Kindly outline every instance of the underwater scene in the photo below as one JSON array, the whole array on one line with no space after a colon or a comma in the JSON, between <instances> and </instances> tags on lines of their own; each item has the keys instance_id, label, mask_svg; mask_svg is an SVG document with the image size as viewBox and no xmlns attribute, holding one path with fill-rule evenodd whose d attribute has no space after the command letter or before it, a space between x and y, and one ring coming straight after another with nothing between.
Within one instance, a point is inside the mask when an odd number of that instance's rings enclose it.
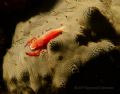
<instances>
[{"instance_id":1,"label":"underwater scene","mask_svg":"<svg viewBox=\"0 0 120 94\"><path fill-rule=\"evenodd\" d=\"M120 0L0 0L0 94L83 94L96 92L96 94L99 92L102 93L107 93L111 94L115 90L117 90L117 94L120 89L120 32Z\"/></svg>"}]
</instances>

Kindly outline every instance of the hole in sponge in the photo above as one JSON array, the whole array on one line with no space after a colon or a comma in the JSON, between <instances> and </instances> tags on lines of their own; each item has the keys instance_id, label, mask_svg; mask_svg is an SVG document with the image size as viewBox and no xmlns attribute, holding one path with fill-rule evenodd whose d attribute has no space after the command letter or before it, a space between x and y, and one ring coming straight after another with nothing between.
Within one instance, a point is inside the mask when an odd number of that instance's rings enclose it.
<instances>
[{"instance_id":1,"label":"hole in sponge","mask_svg":"<svg viewBox=\"0 0 120 94\"><path fill-rule=\"evenodd\" d=\"M60 50L62 46L60 42L55 41L51 41L53 42L50 42L50 50L55 51L55 52Z\"/></svg>"}]
</instances>

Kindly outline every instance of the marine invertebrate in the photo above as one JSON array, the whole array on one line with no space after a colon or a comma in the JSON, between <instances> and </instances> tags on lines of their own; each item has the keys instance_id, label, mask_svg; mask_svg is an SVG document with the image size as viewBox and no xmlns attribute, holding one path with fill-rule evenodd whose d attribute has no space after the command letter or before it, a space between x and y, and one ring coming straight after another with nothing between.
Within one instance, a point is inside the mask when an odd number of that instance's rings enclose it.
<instances>
[{"instance_id":1,"label":"marine invertebrate","mask_svg":"<svg viewBox=\"0 0 120 94\"><path fill-rule=\"evenodd\" d=\"M24 23L20 23L18 26L18 30L15 34L12 46L5 56L4 58L3 71L3 75L8 87L10 92L16 91L23 93L27 92L29 94L29 92L38 93L49 94L54 94L58 91L62 89L66 89L66 86L70 87L69 81L75 74L79 77L81 73L81 66L85 67L84 66L90 62L96 63L100 55L105 55L106 58L109 57L111 62L114 62L114 58L111 57L113 56L108 54L115 50L119 51L119 45L120 39L119 41L118 35L112 21L109 20L113 19L111 17L110 6L106 8L106 4L98 0L83 0L78 1L74 0L61 0L56 7L52 9L49 13L45 13L35 16L30 19L31 23L29 25L29 20ZM23 46L29 38L35 36L39 35L41 36L48 31L55 28L61 27L61 22L65 26L64 31L66 31L56 38L52 38L52 41L47 40L44 45L42 45L43 49L46 47L47 52L40 53L38 57L29 57L24 53L29 50ZM29 46L31 50L36 51L41 49L40 42L36 46L37 40L35 39ZM28 36L23 36L23 32L25 33L29 31ZM18 37L15 37L20 35L21 41L17 41ZM97 58L96 62L93 60ZM23 31L20 34L21 29ZM43 30L45 32L39 32ZM35 43L35 46L31 45ZM103 57L101 61L104 61ZM55 19L57 16L57 20ZM79 85L81 84L76 84Z\"/></svg>"},{"instance_id":2,"label":"marine invertebrate","mask_svg":"<svg viewBox=\"0 0 120 94\"><path fill-rule=\"evenodd\" d=\"M44 50L47 46L47 45L51 39L53 39L63 32L63 30L61 29L53 29L55 30L51 30L46 33L48 34L45 34L39 38L38 39L34 37L34 39L33 37L30 41L29 40L25 46L29 45L30 49L33 50L35 51L33 52L26 52L27 55L32 56L38 56L39 55L42 50L43 52L43 48Z\"/></svg>"}]
</instances>

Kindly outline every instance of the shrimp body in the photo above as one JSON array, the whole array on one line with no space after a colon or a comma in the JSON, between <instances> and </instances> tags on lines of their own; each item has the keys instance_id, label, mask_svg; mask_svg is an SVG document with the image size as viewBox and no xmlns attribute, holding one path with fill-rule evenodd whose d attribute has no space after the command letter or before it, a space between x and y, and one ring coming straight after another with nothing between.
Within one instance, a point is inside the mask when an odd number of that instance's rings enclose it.
<instances>
[{"instance_id":1,"label":"shrimp body","mask_svg":"<svg viewBox=\"0 0 120 94\"><path fill-rule=\"evenodd\" d=\"M26 46L29 45L29 46L32 51L33 52L26 52L27 55L32 56L39 56L40 52L47 47L47 45L50 41L51 40L55 38L59 35L62 34L63 30L61 29L53 29L55 30L51 30L49 31L39 38L35 38L35 37L28 41L26 45Z\"/></svg>"}]
</instances>

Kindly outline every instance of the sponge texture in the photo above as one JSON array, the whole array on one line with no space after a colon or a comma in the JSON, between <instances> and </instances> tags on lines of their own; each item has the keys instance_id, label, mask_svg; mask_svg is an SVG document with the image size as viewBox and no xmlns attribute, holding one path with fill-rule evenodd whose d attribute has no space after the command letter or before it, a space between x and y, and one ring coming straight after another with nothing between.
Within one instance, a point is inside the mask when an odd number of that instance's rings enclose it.
<instances>
[{"instance_id":1,"label":"sponge texture","mask_svg":"<svg viewBox=\"0 0 120 94\"><path fill-rule=\"evenodd\" d=\"M39 14L31 18L27 21L18 23L13 39L11 47L7 52L4 57L3 68L3 76L6 83L9 91L13 94L47 94L52 92L56 92L56 90L65 88L71 76L77 73L80 73L80 67L86 64L91 60L96 58L103 54L109 53L114 50L119 50L120 37L120 33L117 20L114 17L114 12L119 12L114 8L115 4L110 1L112 0L59 0L52 10L48 12ZM25 52L30 50L28 47L24 47L28 40L34 37L39 37L49 30L54 29L60 28L63 27L64 31L63 33L49 42L45 51L41 53L38 57L34 57L26 55Z\"/></svg>"}]
</instances>

